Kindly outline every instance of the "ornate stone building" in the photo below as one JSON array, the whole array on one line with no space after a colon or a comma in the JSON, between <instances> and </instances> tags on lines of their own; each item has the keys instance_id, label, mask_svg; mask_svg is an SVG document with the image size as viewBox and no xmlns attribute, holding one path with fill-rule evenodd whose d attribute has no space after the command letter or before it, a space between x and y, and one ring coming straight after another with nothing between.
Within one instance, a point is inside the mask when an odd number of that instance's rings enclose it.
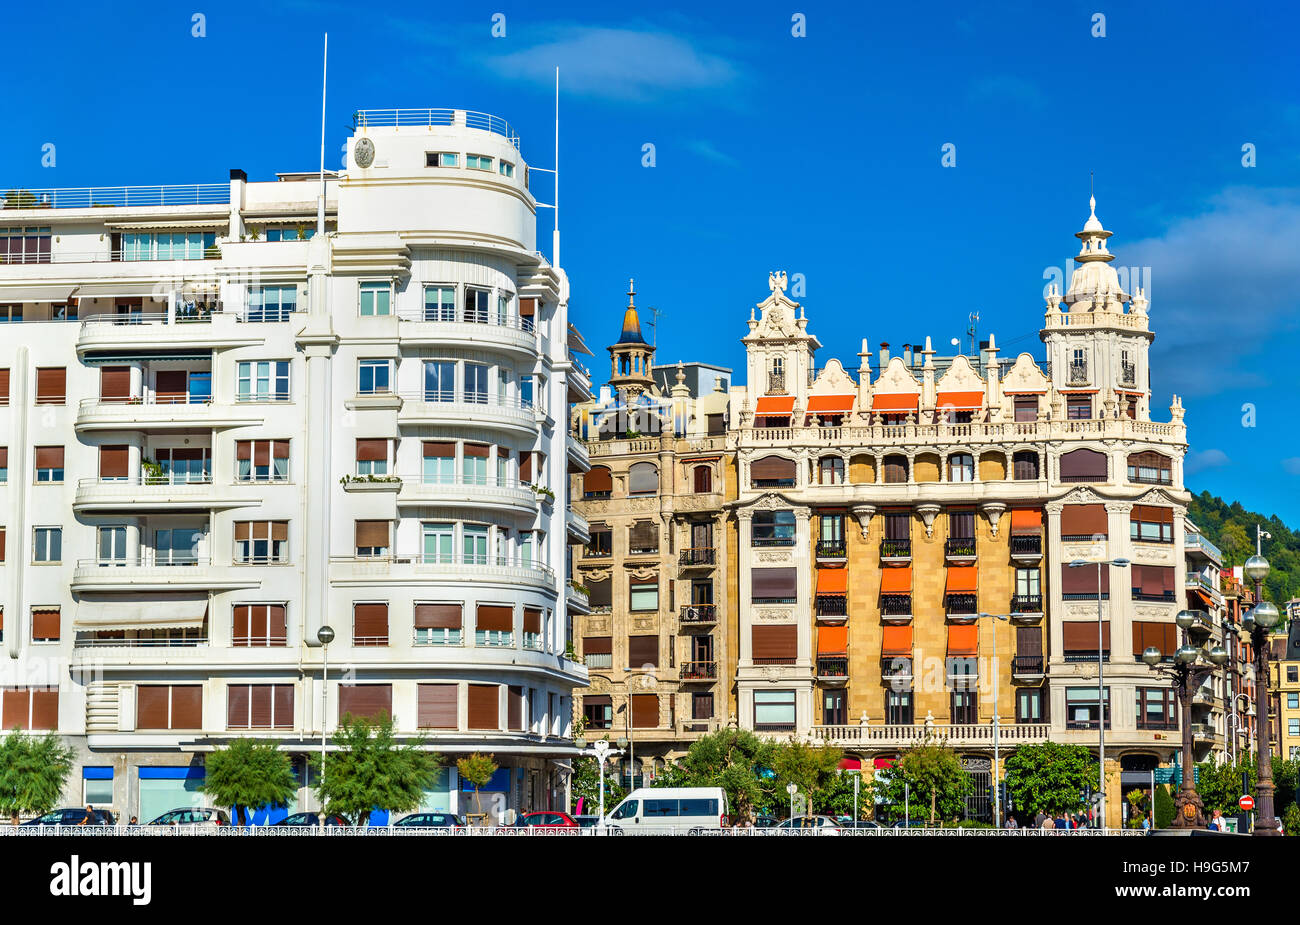
<instances>
[{"instance_id":1,"label":"ornate stone building","mask_svg":"<svg viewBox=\"0 0 1300 925\"><path fill-rule=\"evenodd\" d=\"M721 390L692 396L679 363L673 387L665 395L651 376L654 346L645 342L631 289L618 342L610 347L610 379L597 400L573 407L572 432L585 441L592 465L588 472L571 477L574 509L588 521L589 542L571 548L573 577L587 593L590 613L576 617L575 636L590 674L590 688L575 692L575 710L588 739L604 737L629 743L621 774L650 775L665 759L682 755L693 739L726 723L733 711L727 694L735 655L727 616L733 609L735 537L725 521L725 503L736 496L733 455L726 447L728 394Z\"/></svg>"}]
</instances>

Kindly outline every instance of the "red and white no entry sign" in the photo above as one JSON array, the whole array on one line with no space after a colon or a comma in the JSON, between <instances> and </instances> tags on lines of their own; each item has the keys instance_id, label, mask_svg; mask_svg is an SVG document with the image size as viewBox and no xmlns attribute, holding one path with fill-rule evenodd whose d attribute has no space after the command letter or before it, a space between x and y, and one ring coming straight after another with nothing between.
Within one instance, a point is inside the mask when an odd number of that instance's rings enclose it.
<instances>
[{"instance_id":1,"label":"red and white no entry sign","mask_svg":"<svg viewBox=\"0 0 1300 925\"><path fill-rule=\"evenodd\" d=\"M1239 807L1244 811L1250 811L1254 809L1255 801L1250 795L1243 795L1239 800Z\"/></svg>"}]
</instances>

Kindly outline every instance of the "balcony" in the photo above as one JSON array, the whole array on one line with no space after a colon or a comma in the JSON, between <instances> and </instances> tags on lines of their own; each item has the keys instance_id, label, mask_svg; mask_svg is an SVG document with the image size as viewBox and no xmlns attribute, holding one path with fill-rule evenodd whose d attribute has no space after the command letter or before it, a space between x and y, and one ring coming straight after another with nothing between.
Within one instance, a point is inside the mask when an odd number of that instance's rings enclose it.
<instances>
[{"instance_id":1,"label":"balcony","mask_svg":"<svg viewBox=\"0 0 1300 925\"><path fill-rule=\"evenodd\" d=\"M949 747L975 747L992 749L993 729L991 724L957 724L922 723L902 725L878 724L859 724L812 726L809 736L819 744L835 747L892 748L904 748L918 745L929 739L944 739ZM999 738L1002 745L1039 744L1048 741L1050 724L1008 724L999 726Z\"/></svg>"},{"instance_id":2,"label":"balcony","mask_svg":"<svg viewBox=\"0 0 1300 925\"><path fill-rule=\"evenodd\" d=\"M406 584L416 586L446 586L461 588L466 585L479 585L491 587L524 587L553 593L557 591L555 574L548 566L514 557L462 556L426 557L416 554L408 555L363 557L351 556L338 556L330 558L330 580L333 587L380 586L394 584Z\"/></svg>"},{"instance_id":3,"label":"balcony","mask_svg":"<svg viewBox=\"0 0 1300 925\"><path fill-rule=\"evenodd\" d=\"M1012 534L1009 541L1011 559L1022 561L1036 561L1042 558L1042 535L1026 534Z\"/></svg>"},{"instance_id":4,"label":"balcony","mask_svg":"<svg viewBox=\"0 0 1300 925\"><path fill-rule=\"evenodd\" d=\"M210 559L190 556L162 560L152 551L133 558L109 559L84 559L77 562L72 576L71 589L75 593L125 591L217 591L255 589L261 586L260 569L213 564Z\"/></svg>"},{"instance_id":5,"label":"balcony","mask_svg":"<svg viewBox=\"0 0 1300 925\"><path fill-rule=\"evenodd\" d=\"M1018 655L1012 658L1012 677L1017 680L1041 680L1045 675L1045 658L1041 655L1022 656Z\"/></svg>"},{"instance_id":6,"label":"balcony","mask_svg":"<svg viewBox=\"0 0 1300 925\"><path fill-rule=\"evenodd\" d=\"M716 604L695 604L682 608L679 612L679 620L682 625L699 626L716 624Z\"/></svg>"},{"instance_id":7,"label":"balcony","mask_svg":"<svg viewBox=\"0 0 1300 925\"><path fill-rule=\"evenodd\" d=\"M566 454L571 471L585 472L591 469L590 455L586 444L576 436L569 434L566 438Z\"/></svg>"},{"instance_id":8,"label":"balcony","mask_svg":"<svg viewBox=\"0 0 1300 925\"><path fill-rule=\"evenodd\" d=\"M462 308L444 310L431 305L420 309L398 312L398 339L403 346L464 347L494 352L504 352L528 359L534 358L537 353L537 337L531 320L514 316L499 317L495 312L480 315Z\"/></svg>"},{"instance_id":9,"label":"balcony","mask_svg":"<svg viewBox=\"0 0 1300 925\"><path fill-rule=\"evenodd\" d=\"M946 612L948 619L960 622L968 622L974 619L978 612L977 595L972 593L946 594Z\"/></svg>"},{"instance_id":10,"label":"balcony","mask_svg":"<svg viewBox=\"0 0 1300 925\"><path fill-rule=\"evenodd\" d=\"M1222 736L1215 730L1214 726L1208 723L1191 723L1190 728L1193 740L1212 742L1218 742L1222 740Z\"/></svg>"},{"instance_id":11,"label":"balcony","mask_svg":"<svg viewBox=\"0 0 1300 925\"><path fill-rule=\"evenodd\" d=\"M537 411L529 400L491 398L485 393L470 393L459 395L431 390L400 393L401 403L397 417L399 426L426 426L449 425L487 427L505 430L527 436L535 435L539 427Z\"/></svg>"},{"instance_id":12,"label":"balcony","mask_svg":"<svg viewBox=\"0 0 1300 925\"><path fill-rule=\"evenodd\" d=\"M816 679L826 683L847 683L849 662L847 656L818 656L816 663Z\"/></svg>"},{"instance_id":13,"label":"balcony","mask_svg":"<svg viewBox=\"0 0 1300 925\"><path fill-rule=\"evenodd\" d=\"M570 613L589 614L591 610L588 590L584 587L570 580L566 585L566 607Z\"/></svg>"},{"instance_id":14,"label":"balcony","mask_svg":"<svg viewBox=\"0 0 1300 925\"><path fill-rule=\"evenodd\" d=\"M233 313L217 311L199 313L194 315L134 312L127 314L99 313L82 316L77 345L78 353L119 350L132 353L149 347L173 349L209 350L262 345L265 341L265 332L245 324Z\"/></svg>"},{"instance_id":15,"label":"balcony","mask_svg":"<svg viewBox=\"0 0 1300 925\"><path fill-rule=\"evenodd\" d=\"M263 500L258 485L267 483L241 483L234 485L214 486L209 473L201 476L138 476L120 479L87 478L78 481L73 506L75 512L97 512L158 510L175 511L212 510L257 505Z\"/></svg>"},{"instance_id":16,"label":"balcony","mask_svg":"<svg viewBox=\"0 0 1300 925\"><path fill-rule=\"evenodd\" d=\"M765 536L751 535L751 545L756 548L791 547L795 546L795 538L793 535L789 536Z\"/></svg>"},{"instance_id":17,"label":"balcony","mask_svg":"<svg viewBox=\"0 0 1300 925\"><path fill-rule=\"evenodd\" d=\"M1134 363L1121 361L1120 368L1120 382L1121 386L1136 387L1136 368Z\"/></svg>"},{"instance_id":18,"label":"balcony","mask_svg":"<svg viewBox=\"0 0 1300 925\"><path fill-rule=\"evenodd\" d=\"M881 671L882 683L889 684L910 684L913 678L913 661L912 657L892 656L882 656L881 665Z\"/></svg>"},{"instance_id":19,"label":"balcony","mask_svg":"<svg viewBox=\"0 0 1300 925\"><path fill-rule=\"evenodd\" d=\"M680 680L684 682L711 682L716 680L718 675L717 661L692 661L683 663L680 668Z\"/></svg>"},{"instance_id":20,"label":"balcony","mask_svg":"<svg viewBox=\"0 0 1300 925\"><path fill-rule=\"evenodd\" d=\"M911 539L886 539L881 541L880 550L880 559L882 563L900 563L911 562Z\"/></svg>"},{"instance_id":21,"label":"balcony","mask_svg":"<svg viewBox=\"0 0 1300 925\"><path fill-rule=\"evenodd\" d=\"M1083 386L1089 384L1088 366L1086 361L1079 361L1071 361L1068 367L1067 384L1070 386Z\"/></svg>"},{"instance_id":22,"label":"balcony","mask_svg":"<svg viewBox=\"0 0 1300 925\"><path fill-rule=\"evenodd\" d=\"M818 593L815 598L816 617L820 620L831 622L843 622L848 617L847 604L847 596L843 594L825 593Z\"/></svg>"},{"instance_id":23,"label":"balcony","mask_svg":"<svg viewBox=\"0 0 1300 925\"><path fill-rule=\"evenodd\" d=\"M973 536L968 538L948 538L945 542L945 556L948 562L955 563L968 564L976 559L976 540Z\"/></svg>"},{"instance_id":24,"label":"balcony","mask_svg":"<svg viewBox=\"0 0 1300 925\"><path fill-rule=\"evenodd\" d=\"M1042 595L1013 595L1010 608L1010 615L1014 621L1032 623L1036 622L1044 615Z\"/></svg>"},{"instance_id":25,"label":"balcony","mask_svg":"<svg viewBox=\"0 0 1300 925\"><path fill-rule=\"evenodd\" d=\"M686 568L710 568L715 565L716 551L714 547L692 547L679 550L679 566Z\"/></svg>"},{"instance_id":26,"label":"balcony","mask_svg":"<svg viewBox=\"0 0 1300 925\"><path fill-rule=\"evenodd\" d=\"M881 619L887 623L909 623L912 618L912 594L882 594L880 600Z\"/></svg>"},{"instance_id":27,"label":"balcony","mask_svg":"<svg viewBox=\"0 0 1300 925\"><path fill-rule=\"evenodd\" d=\"M845 560L847 556L846 542L842 539L839 540L821 540L816 543L816 556L818 560L827 561L825 560L840 561Z\"/></svg>"},{"instance_id":28,"label":"balcony","mask_svg":"<svg viewBox=\"0 0 1300 925\"><path fill-rule=\"evenodd\" d=\"M142 398L112 399L92 398L81 400L74 426L78 432L113 430L220 429L263 423L264 413L262 406L250 403L228 404L213 402L210 396L162 396L152 394Z\"/></svg>"}]
</instances>

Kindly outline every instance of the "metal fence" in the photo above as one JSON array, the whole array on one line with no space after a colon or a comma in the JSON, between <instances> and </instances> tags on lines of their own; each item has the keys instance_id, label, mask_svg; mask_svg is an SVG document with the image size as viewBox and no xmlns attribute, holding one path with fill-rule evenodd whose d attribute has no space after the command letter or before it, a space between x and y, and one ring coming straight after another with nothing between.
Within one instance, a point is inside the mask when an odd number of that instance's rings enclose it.
<instances>
[{"instance_id":1,"label":"metal fence","mask_svg":"<svg viewBox=\"0 0 1300 925\"><path fill-rule=\"evenodd\" d=\"M854 829L822 828L715 828L654 826L635 830L611 828L480 827L432 828L410 826L392 827L326 826L323 837L403 837L424 836L474 837L553 837L686 836L719 837L809 837L831 835L846 837L1080 837L1148 835L1144 830L1116 829L1088 829L1066 830L967 828L902 829L888 828ZM104 837L128 836L157 837L205 836L242 838L263 837L322 837L317 826L201 826L197 825L147 826L55 826L0 826L0 834L12 837L43 837L66 836Z\"/></svg>"}]
</instances>

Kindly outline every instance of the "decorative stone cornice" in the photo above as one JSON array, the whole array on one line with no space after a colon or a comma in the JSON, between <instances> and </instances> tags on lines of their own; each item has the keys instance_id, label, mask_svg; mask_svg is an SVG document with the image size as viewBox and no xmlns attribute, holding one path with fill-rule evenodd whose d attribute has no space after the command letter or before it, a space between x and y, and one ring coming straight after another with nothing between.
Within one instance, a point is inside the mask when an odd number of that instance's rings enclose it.
<instances>
[{"instance_id":1,"label":"decorative stone cornice","mask_svg":"<svg viewBox=\"0 0 1300 925\"><path fill-rule=\"evenodd\" d=\"M1006 510L1006 504L999 502L985 502L981 507L988 519L990 524L992 536L996 537L998 534L1000 517Z\"/></svg>"},{"instance_id":2,"label":"decorative stone cornice","mask_svg":"<svg viewBox=\"0 0 1300 925\"><path fill-rule=\"evenodd\" d=\"M932 538L933 534L933 526L935 518L941 510L941 506L937 504L922 504L916 506L915 510L921 517L925 527L927 539Z\"/></svg>"},{"instance_id":3,"label":"decorative stone cornice","mask_svg":"<svg viewBox=\"0 0 1300 925\"><path fill-rule=\"evenodd\" d=\"M852 505L850 509L852 514L858 521L863 539L867 539L870 525L870 523L876 512L876 506L871 504L859 504Z\"/></svg>"}]
</instances>

